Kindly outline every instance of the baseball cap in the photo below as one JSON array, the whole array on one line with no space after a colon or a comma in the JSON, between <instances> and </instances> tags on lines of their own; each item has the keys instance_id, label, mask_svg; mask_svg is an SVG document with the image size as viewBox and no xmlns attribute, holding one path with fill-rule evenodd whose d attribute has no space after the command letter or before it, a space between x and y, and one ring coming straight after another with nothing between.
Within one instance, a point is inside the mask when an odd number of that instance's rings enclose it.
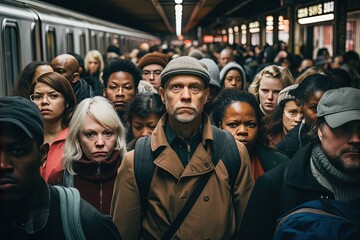
<instances>
[{"instance_id":1,"label":"baseball cap","mask_svg":"<svg viewBox=\"0 0 360 240\"><path fill-rule=\"evenodd\" d=\"M33 138L38 141L41 145L44 140L44 131L43 120L40 112L38 108L34 103L27 99L19 96L8 96L4 97L0 97L0 123L5 122L13 123L19 127L31 138Z\"/></svg>"},{"instance_id":2,"label":"baseball cap","mask_svg":"<svg viewBox=\"0 0 360 240\"><path fill-rule=\"evenodd\" d=\"M327 123L331 128L336 128L348 122L356 120L360 120L360 89L356 89L351 87L345 87L341 88L329 90L324 93L319 102L317 108L317 116L320 117L324 116Z\"/></svg>"}]
</instances>

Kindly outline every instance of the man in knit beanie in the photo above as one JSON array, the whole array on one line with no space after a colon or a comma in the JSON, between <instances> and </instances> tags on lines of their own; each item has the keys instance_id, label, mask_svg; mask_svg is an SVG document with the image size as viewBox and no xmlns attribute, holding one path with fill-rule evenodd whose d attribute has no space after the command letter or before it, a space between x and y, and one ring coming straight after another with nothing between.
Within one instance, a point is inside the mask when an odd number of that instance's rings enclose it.
<instances>
[{"instance_id":1,"label":"man in knit beanie","mask_svg":"<svg viewBox=\"0 0 360 240\"><path fill-rule=\"evenodd\" d=\"M168 59L166 55L162 53L154 52L152 53L148 53L141 57L139 61L137 66L142 72L142 79L152 84L154 88L158 91L160 86L160 75L162 71L166 66L168 62Z\"/></svg>"},{"instance_id":2,"label":"man in knit beanie","mask_svg":"<svg viewBox=\"0 0 360 240\"><path fill-rule=\"evenodd\" d=\"M272 239L275 229L276 219L293 208L308 201L322 199L333 199L346 202L360 199L360 89L345 87L326 91L317 104L317 120L313 126L312 133L312 142L300 149L288 163L266 173L257 180L246 210L241 228L244 239ZM263 224L255 224L260 222Z\"/></svg>"},{"instance_id":3,"label":"man in knit beanie","mask_svg":"<svg viewBox=\"0 0 360 240\"><path fill-rule=\"evenodd\" d=\"M170 61L161 74L161 85L159 93L166 107L167 112L159 121L150 138L139 138L136 144L135 151L126 153L124 157L115 182L111 213L123 239L227 239L242 238L238 233L244 209L248 200L253 184L250 161L246 148L242 143L236 142L228 132L220 130L211 125L209 117L203 111L209 92L210 76L206 65L193 57L183 56ZM194 203L184 209L190 209L183 219L177 217L185 214L181 211L190 199L194 199ZM204 187L200 191L196 191L199 185ZM192 195L195 191L201 195ZM230 174L235 170L234 176ZM224 152L232 153L223 155ZM176 226L176 222L181 223Z\"/></svg>"}]
</instances>

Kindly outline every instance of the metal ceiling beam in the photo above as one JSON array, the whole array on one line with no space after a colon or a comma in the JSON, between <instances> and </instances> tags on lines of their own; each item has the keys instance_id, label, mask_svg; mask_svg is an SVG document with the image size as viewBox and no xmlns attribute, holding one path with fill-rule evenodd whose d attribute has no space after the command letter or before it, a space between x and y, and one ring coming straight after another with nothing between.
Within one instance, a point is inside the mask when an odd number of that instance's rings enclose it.
<instances>
[{"instance_id":1,"label":"metal ceiling beam","mask_svg":"<svg viewBox=\"0 0 360 240\"><path fill-rule=\"evenodd\" d=\"M173 26L171 25L165 13L163 8L159 2L157 1L159 0L151 0L152 2L152 3L157 11L159 15L160 15L169 31L172 33L175 33Z\"/></svg>"}]
</instances>

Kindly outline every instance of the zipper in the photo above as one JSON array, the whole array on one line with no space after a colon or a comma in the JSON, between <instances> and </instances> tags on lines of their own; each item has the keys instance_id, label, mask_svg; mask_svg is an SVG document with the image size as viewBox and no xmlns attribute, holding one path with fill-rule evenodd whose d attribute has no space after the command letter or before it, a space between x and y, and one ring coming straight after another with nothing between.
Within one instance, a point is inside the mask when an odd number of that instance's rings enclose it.
<instances>
[{"instance_id":1,"label":"zipper","mask_svg":"<svg viewBox=\"0 0 360 240\"><path fill-rule=\"evenodd\" d=\"M99 162L97 169L96 174L100 181L100 185L99 198L99 202L100 200L99 204L99 206L100 204L99 209L102 214L103 210L102 208L103 206L103 196L102 181L101 170L101 166Z\"/></svg>"}]
</instances>

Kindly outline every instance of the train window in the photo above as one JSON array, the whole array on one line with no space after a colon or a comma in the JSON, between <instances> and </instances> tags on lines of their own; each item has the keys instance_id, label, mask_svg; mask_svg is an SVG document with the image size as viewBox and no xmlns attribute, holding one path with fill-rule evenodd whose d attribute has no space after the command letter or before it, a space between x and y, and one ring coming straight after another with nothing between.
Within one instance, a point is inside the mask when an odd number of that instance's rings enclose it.
<instances>
[{"instance_id":1,"label":"train window","mask_svg":"<svg viewBox=\"0 0 360 240\"><path fill-rule=\"evenodd\" d=\"M80 54L81 56L85 56L86 52L86 39L85 34L86 33L82 32L79 37L80 37Z\"/></svg>"},{"instance_id":2,"label":"train window","mask_svg":"<svg viewBox=\"0 0 360 240\"><path fill-rule=\"evenodd\" d=\"M56 35L55 28L52 27L48 27L46 34L46 59L47 61L51 61L53 58L57 56L56 41Z\"/></svg>"},{"instance_id":3,"label":"train window","mask_svg":"<svg viewBox=\"0 0 360 240\"><path fill-rule=\"evenodd\" d=\"M66 36L67 44L67 52L75 52L74 41L74 35L73 30L69 29Z\"/></svg>"},{"instance_id":4,"label":"train window","mask_svg":"<svg viewBox=\"0 0 360 240\"><path fill-rule=\"evenodd\" d=\"M98 50L103 53L106 51L105 44L106 46L106 41L104 37L104 34L102 33L100 34L99 35L99 43L100 45Z\"/></svg>"},{"instance_id":5,"label":"train window","mask_svg":"<svg viewBox=\"0 0 360 240\"><path fill-rule=\"evenodd\" d=\"M96 33L92 33L91 40L91 49L98 49L97 38L97 34Z\"/></svg>"},{"instance_id":6,"label":"train window","mask_svg":"<svg viewBox=\"0 0 360 240\"><path fill-rule=\"evenodd\" d=\"M20 60L19 53L20 55L19 48L20 50L19 43L19 36L18 27L16 23L6 22L5 25L3 39L4 42L5 64L6 81L5 86L6 90L6 94L9 95L14 86L15 78L16 80L18 76L20 71L20 63L19 58Z\"/></svg>"}]
</instances>

